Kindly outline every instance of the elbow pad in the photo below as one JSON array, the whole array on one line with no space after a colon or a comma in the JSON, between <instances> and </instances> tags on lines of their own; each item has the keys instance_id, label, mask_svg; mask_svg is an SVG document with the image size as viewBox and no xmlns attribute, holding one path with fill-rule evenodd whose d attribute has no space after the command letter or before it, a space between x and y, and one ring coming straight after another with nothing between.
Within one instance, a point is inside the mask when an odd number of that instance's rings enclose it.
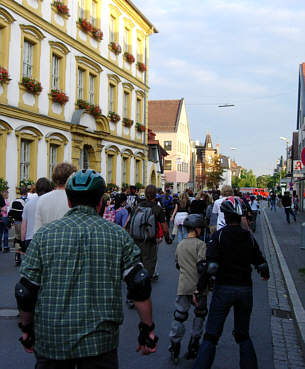
<instances>
[{"instance_id":1,"label":"elbow pad","mask_svg":"<svg viewBox=\"0 0 305 369\"><path fill-rule=\"evenodd\" d=\"M136 301L145 301L150 297L151 293L151 282L147 270L143 268L142 264L137 264L127 275L125 278L128 290L127 298Z\"/></svg>"},{"instance_id":2,"label":"elbow pad","mask_svg":"<svg viewBox=\"0 0 305 369\"><path fill-rule=\"evenodd\" d=\"M17 303L18 309L23 311L26 312L34 312L35 306L37 299L38 295L39 287L28 280L26 278L22 277L15 287L15 296Z\"/></svg>"},{"instance_id":3,"label":"elbow pad","mask_svg":"<svg viewBox=\"0 0 305 369\"><path fill-rule=\"evenodd\" d=\"M196 266L198 274L200 274L201 276L202 273L207 271L207 264L206 260L202 260L204 259L200 260L201 261L197 262Z\"/></svg>"},{"instance_id":4,"label":"elbow pad","mask_svg":"<svg viewBox=\"0 0 305 369\"><path fill-rule=\"evenodd\" d=\"M262 278L267 279L271 278L270 277L269 268L267 263L264 263L259 265L258 264L257 269L258 273L260 274Z\"/></svg>"},{"instance_id":5,"label":"elbow pad","mask_svg":"<svg viewBox=\"0 0 305 369\"><path fill-rule=\"evenodd\" d=\"M215 275L217 273L219 266L219 264L215 262L210 262L208 265L207 269L207 273L210 275Z\"/></svg>"}]
</instances>

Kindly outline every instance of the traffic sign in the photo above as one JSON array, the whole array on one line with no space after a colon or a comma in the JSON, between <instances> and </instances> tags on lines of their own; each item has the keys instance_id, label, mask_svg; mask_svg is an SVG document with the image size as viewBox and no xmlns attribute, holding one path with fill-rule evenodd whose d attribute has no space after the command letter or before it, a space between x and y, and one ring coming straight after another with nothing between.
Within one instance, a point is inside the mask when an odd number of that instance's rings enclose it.
<instances>
[{"instance_id":1,"label":"traffic sign","mask_svg":"<svg viewBox=\"0 0 305 369\"><path fill-rule=\"evenodd\" d=\"M301 155L301 160L304 166L305 164L305 146L302 150Z\"/></svg>"}]
</instances>

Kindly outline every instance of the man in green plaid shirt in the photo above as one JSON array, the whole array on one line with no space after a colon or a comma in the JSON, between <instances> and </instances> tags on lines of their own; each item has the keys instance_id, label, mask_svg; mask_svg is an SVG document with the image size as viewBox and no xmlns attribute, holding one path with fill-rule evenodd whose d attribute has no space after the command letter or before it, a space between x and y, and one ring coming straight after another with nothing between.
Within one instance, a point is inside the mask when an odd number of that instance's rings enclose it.
<instances>
[{"instance_id":1,"label":"man in green plaid shirt","mask_svg":"<svg viewBox=\"0 0 305 369\"><path fill-rule=\"evenodd\" d=\"M158 338L154 334L153 330L150 280L146 271L140 262L140 251L126 231L120 227L103 219L98 215L102 202L102 196L106 189L105 182L99 174L91 170L81 170L71 175L66 184L66 192L71 210L62 218L40 228L34 236L22 262L21 271L21 278L15 289L16 296L21 318L20 327L23 333L20 340L27 352L35 352L37 363L35 369L92 369L96 368L113 369L118 368L117 352L119 327L123 320L121 289L121 280L124 279L128 288L128 297L133 299L140 317L138 345L137 351L147 354L156 351Z\"/></svg>"}]
</instances>

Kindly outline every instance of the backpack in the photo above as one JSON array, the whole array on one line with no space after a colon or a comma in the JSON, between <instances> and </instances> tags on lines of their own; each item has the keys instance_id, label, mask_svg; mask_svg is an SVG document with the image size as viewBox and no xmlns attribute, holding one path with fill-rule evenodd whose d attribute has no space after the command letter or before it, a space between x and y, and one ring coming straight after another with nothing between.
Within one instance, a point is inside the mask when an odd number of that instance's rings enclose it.
<instances>
[{"instance_id":1,"label":"backpack","mask_svg":"<svg viewBox=\"0 0 305 369\"><path fill-rule=\"evenodd\" d=\"M153 212L151 207L144 207L138 206L135 211L131 219L130 226L130 233L131 237L137 240L141 240L154 239L156 238L156 223L155 216Z\"/></svg>"},{"instance_id":2,"label":"backpack","mask_svg":"<svg viewBox=\"0 0 305 369\"><path fill-rule=\"evenodd\" d=\"M8 214L8 216L12 218L15 221L22 221L22 215L25 204L25 200L21 198L19 198L14 201L13 202L10 210Z\"/></svg>"},{"instance_id":3,"label":"backpack","mask_svg":"<svg viewBox=\"0 0 305 369\"><path fill-rule=\"evenodd\" d=\"M116 212L114 208L114 205L108 205L110 206L106 207L105 212L104 210L103 218L109 221L114 223L115 221L115 214Z\"/></svg>"}]
</instances>

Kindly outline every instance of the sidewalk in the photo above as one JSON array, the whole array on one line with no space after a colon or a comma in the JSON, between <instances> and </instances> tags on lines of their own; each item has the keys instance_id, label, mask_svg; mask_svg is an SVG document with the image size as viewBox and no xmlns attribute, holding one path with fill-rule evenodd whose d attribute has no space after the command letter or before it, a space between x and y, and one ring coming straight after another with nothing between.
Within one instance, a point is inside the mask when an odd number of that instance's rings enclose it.
<instances>
[{"instance_id":1,"label":"sidewalk","mask_svg":"<svg viewBox=\"0 0 305 369\"><path fill-rule=\"evenodd\" d=\"M287 223L283 208L277 208L276 212L272 211L268 208L265 208L266 214L270 222L278 243L285 259L294 282L294 283L303 306L305 308L305 250L301 250L301 225L305 220L305 214L301 213L297 216L297 222L295 223L292 218L290 224ZM300 272L300 269L304 269L304 272Z\"/></svg>"}]
</instances>

